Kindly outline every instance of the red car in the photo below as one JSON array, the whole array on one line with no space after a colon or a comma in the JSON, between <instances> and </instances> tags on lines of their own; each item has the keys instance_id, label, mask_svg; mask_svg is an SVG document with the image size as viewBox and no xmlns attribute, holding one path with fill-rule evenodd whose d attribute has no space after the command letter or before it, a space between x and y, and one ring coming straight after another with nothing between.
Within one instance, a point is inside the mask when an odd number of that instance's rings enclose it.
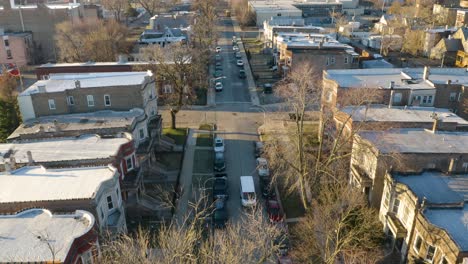
<instances>
[{"instance_id":1,"label":"red car","mask_svg":"<svg viewBox=\"0 0 468 264\"><path fill-rule=\"evenodd\" d=\"M280 206L279 202L275 200L267 200L266 204L266 208L269 219L271 223L275 223L280 222L283 220L284 216L284 214L281 209Z\"/></svg>"}]
</instances>

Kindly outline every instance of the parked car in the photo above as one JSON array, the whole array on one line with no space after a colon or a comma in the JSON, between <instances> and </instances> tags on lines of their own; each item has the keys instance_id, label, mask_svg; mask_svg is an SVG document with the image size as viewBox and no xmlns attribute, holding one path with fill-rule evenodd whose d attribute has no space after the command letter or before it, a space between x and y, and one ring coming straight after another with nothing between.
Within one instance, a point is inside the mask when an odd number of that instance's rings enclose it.
<instances>
[{"instance_id":1,"label":"parked car","mask_svg":"<svg viewBox=\"0 0 468 264\"><path fill-rule=\"evenodd\" d=\"M225 201L222 199L217 199L215 203L215 208L213 214L213 218L212 222L215 228L224 228L226 225L227 220L228 222L228 212L227 210Z\"/></svg>"},{"instance_id":2,"label":"parked car","mask_svg":"<svg viewBox=\"0 0 468 264\"><path fill-rule=\"evenodd\" d=\"M237 60L236 64L238 65L236 66L242 67L244 64L242 60Z\"/></svg>"},{"instance_id":3,"label":"parked car","mask_svg":"<svg viewBox=\"0 0 468 264\"><path fill-rule=\"evenodd\" d=\"M224 171L226 168L225 160L223 152L215 152L214 163L214 171L221 172L219 171Z\"/></svg>"},{"instance_id":4,"label":"parked car","mask_svg":"<svg viewBox=\"0 0 468 264\"><path fill-rule=\"evenodd\" d=\"M254 148L255 156L256 158L260 157L263 153L263 151L264 147L263 142L259 141L255 141L257 142L254 142Z\"/></svg>"},{"instance_id":5,"label":"parked car","mask_svg":"<svg viewBox=\"0 0 468 264\"><path fill-rule=\"evenodd\" d=\"M273 91L273 89L272 84L268 83L265 83L263 86L263 91L265 94L272 93Z\"/></svg>"},{"instance_id":6,"label":"parked car","mask_svg":"<svg viewBox=\"0 0 468 264\"><path fill-rule=\"evenodd\" d=\"M269 200L266 201L266 208L269 219L271 223L281 222L283 220L284 216L284 214L281 209L278 201L269 199Z\"/></svg>"},{"instance_id":7,"label":"parked car","mask_svg":"<svg viewBox=\"0 0 468 264\"><path fill-rule=\"evenodd\" d=\"M215 90L218 91L222 91L223 89L223 84L220 82L216 82L215 86Z\"/></svg>"},{"instance_id":8,"label":"parked car","mask_svg":"<svg viewBox=\"0 0 468 264\"><path fill-rule=\"evenodd\" d=\"M216 137L214 141L214 151L217 152L224 152L225 150L224 141L225 140L219 137Z\"/></svg>"},{"instance_id":9,"label":"parked car","mask_svg":"<svg viewBox=\"0 0 468 264\"><path fill-rule=\"evenodd\" d=\"M246 78L245 70L241 69L239 72L239 78L244 79Z\"/></svg>"},{"instance_id":10,"label":"parked car","mask_svg":"<svg viewBox=\"0 0 468 264\"><path fill-rule=\"evenodd\" d=\"M214 77L219 78L217 77L221 77L223 73L222 74L222 70L216 70L214 74Z\"/></svg>"},{"instance_id":11,"label":"parked car","mask_svg":"<svg viewBox=\"0 0 468 264\"><path fill-rule=\"evenodd\" d=\"M240 52L236 52L235 55L235 56L237 59L241 59L242 57Z\"/></svg>"},{"instance_id":12,"label":"parked car","mask_svg":"<svg viewBox=\"0 0 468 264\"><path fill-rule=\"evenodd\" d=\"M256 159L256 164L257 172L260 177L269 177L270 175L268 164L268 161L264 158L259 157L259 158Z\"/></svg>"},{"instance_id":13,"label":"parked car","mask_svg":"<svg viewBox=\"0 0 468 264\"><path fill-rule=\"evenodd\" d=\"M243 207L253 207L256 205L257 201L254 182L252 176L241 176L240 179L240 193L241 203Z\"/></svg>"},{"instance_id":14,"label":"parked car","mask_svg":"<svg viewBox=\"0 0 468 264\"><path fill-rule=\"evenodd\" d=\"M223 199L227 200L229 198L228 191L228 182L226 177L218 177L214 179L213 184L213 199Z\"/></svg>"},{"instance_id":15,"label":"parked car","mask_svg":"<svg viewBox=\"0 0 468 264\"><path fill-rule=\"evenodd\" d=\"M237 45L233 45L233 51L239 51L239 47Z\"/></svg>"},{"instance_id":16,"label":"parked car","mask_svg":"<svg viewBox=\"0 0 468 264\"><path fill-rule=\"evenodd\" d=\"M218 53L216 56L215 54L215 60L217 61L221 61L221 57Z\"/></svg>"},{"instance_id":17,"label":"parked car","mask_svg":"<svg viewBox=\"0 0 468 264\"><path fill-rule=\"evenodd\" d=\"M221 52L221 47L217 46L216 49L217 54L218 53Z\"/></svg>"}]
</instances>

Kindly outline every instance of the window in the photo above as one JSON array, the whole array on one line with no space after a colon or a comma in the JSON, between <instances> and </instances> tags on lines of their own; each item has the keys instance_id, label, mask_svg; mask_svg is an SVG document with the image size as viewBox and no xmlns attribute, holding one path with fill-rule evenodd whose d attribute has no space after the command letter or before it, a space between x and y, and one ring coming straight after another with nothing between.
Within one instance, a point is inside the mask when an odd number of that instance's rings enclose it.
<instances>
[{"instance_id":1,"label":"window","mask_svg":"<svg viewBox=\"0 0 468 264\"><path fill-rule=\"evenodd\" d=\"M154 116L156 113L156 111L154 107L152 107L151 110L151 116Z\"/></svg>"},{"instance_id":2,"label":"window","mask_svg":"<svg viewBox=\"0 0 468 264\"><path fill-rule=\"evenodd\" d=\"M390 191L386 191L385 195L384 204L387 208L389 206L390 198Z\"/></svg>"},{"instance_id":3,"label":"window","mask_svg":"<svg viewBox=\"0 0 468 264\"><path fill-rule=\"evenodd\" d=\"M8 59L13 59L12 55L11 50L7 49L9 50L6 50L7 58Z\"/></svg>"},{"instance_id":4,"label":"window","mask_svg":"<svg viewBox=\"0 0 468 264\"><path fill-rule=\"evenodd\" d=\"M107 205L109 210L113 209L114 207L112 199L113 198L109 195L108 197L107 195Z\"/></svg>"},{"instance_id":5,"label":"window","mask_svg":"<svg viewBox=\"0 0 468 264\"><path fill-rule=\"evenodd\" d=\"M394 103L400 103L402 98L402 93L394 93L393 102Z\"/></svg>"},{"instance_id":6,"label":"window","mask_svg":"<svg viewBox=\"0 0 468 264\"><path fill-rule=\"evenodd\" d=\"M88 107L94 107L94 99L93 95L87 95L87 101Z\"/></svg>"},{"instance_id":7,"label":"window","mask_svg":"<svg viewBox=\"0 0 468 264\"><path fill-rule=\"evenodd\" d=\"M432 104L433 98L433 96L428 96L428 101L427 102L428 104Z\"/></svg>"},{"instance_id":8,"label":"window","mask_svg":"<svg viewBox=\"0 0 468 264\"><path fill-rule=\"evenodd\" d=\"M459 93L458 96L458 102L460 102L462 98L462 93Z\"/></svg>"},{"instance_id":9,"label":"window","mask_svg":"<svg viewBox=\"0 0 468 264\"><path fill-rule=\"evenodd\" d=\"M55 101L54 99L50 99L48 101L50 111L51 110L55 110L56 108Z\"/></svg>"},{"instance_id":10,"label":"window","mask_svg":"<svg viewBox=\"0 0 468 264\"><path fill-rule=\"evenodd\" d=\"M413 245L415 251L418 252L420 251L422 243L422 238L418 235L417 235L414 243L414 247Z\"/></svg>"},{"instance_id":11,"label":"window","mask_svg":"<svg viewBox=\"0 0 468 264\"><path fill-rule=\"evenodd\" d=\"M403 208L403 212L402 219L404 223L407 223L408 221L410 211L408 206L405 205Z\"/></svg>"},{"instance_id":12,"label":"window","mask_svg":"<svg viewBox=\"0 0 468 264\"><path fill-rule=\"evenodd\" d=\"M464 172L468 172L468 162L463 162L462 167L464 171Z\"/></svg>"},{"instance_id":13,"label":"window","mask_svg":"<svg viewBox=\"0 0 468 264\"><path fill-rule=\"evenodd\" d=\"M329 58L330 57L327 57L326 62L326 66L330 65Z\"/></svg>"},{"instance_id":14,"label":"window","mask_svg":"<svg viewBox=\"0 0 468 264\"><path fill-rule=\"evenodd\" d=\"M327 102L331 102L333 97L333 93L330 91L328 91L327 94Z\"/></svg>"},{"instance_id":15,"label":"window","mask_svg":"<svg viewBox=\"0 0 468 264\"><path fill-rule=\"evenodd\" d=\"M449 264L449 263L446 257L444 256L443 256L440 261L440 264Z\"/></svg>"},{"instance_id":16,"label":"window","mask_svg":"<svg viewBox=\"0 0 468 264\"><path fill-rule=\"evenodd\" d=\"M331 57L330 58L330 64L334 64L335 62L335 57L333 56Z\"/></svg>"},{"instance_id":17,"label":"window","mask_svg":"<svg viewBox=\"0 0 468 264\"><path fill-rule=\"evenodd\" d=\"M344 57L344 63L347 64L348 64L349 60L348 57Z\"/></svg>"},{"instance_id":18,"label":"window","mask_svg":"<svg viewBox=\"0 0 468 264\"><path fill-rule=\"evenodd\" d=\"M399 199L395 199L393 205L392 212L396 214L398 213L399 208L400 204L400 200Z\"/></svg>"},{"instance_id":19,"label":"window","mask_svg":"<svg viewBox=\"0 0 468 264\"><path fill-rule=\"evenodd\" d=\"M457 95L457 93L455 92L451 92L450 94L449 101L452 102L456 101Z\"/></svg>"},{"instance_id":20,"label":"window","mask_svg":"<svg viewBox=\"0 0 468 264\"><path fill-rule=\"evenodd\" d=\"M126 159L127 171L129 171L133 169L133 162L132 157L130 157Z\"/></svg>"},{"instance_id":21,"label":"window","mask_svg":"<svg viewBox=\"0 0 468 264\"><path fill-rule=\"evenodd\" d=\"M436 249L434 246L430 245L428 245L427 253L426 256L426 260L430 262L431 264L432 262L433 261Z\"/></svg>"},{"instance_id":22,"label":"window","mask_svg":"<svg viewBox=\"0 0 468 264\"><path fill-rule=\"evenodd\" d=\"M4 39L4 43L5 47L9 47L9 39Z\"/></svg>"},{"instance_id":23,"label":"window","mask_svg":"<svg viewBox=\"0 0 468 264\"><path fill-rule=\"evenodd\" d=\"M104 95L104 100L105 106L111 106L111 102L110 95Z\"/></svg>"},{"instance_id":24,"label":"window","mask_svg":"<svg viewBox=\"0 0 468 264\"><path fill-rule=\"evenodd\" d=\"M142 128L140 129L139 130L139 136L140 140L143 140L145 137L144 129Z\"/></svg>"},{"instance_id":25,"label":"window","mask_svg":"<svg viewBox=\"0 0 468 264\"><path fill-rule=\"evenodd\" d=\"M163 87L163 93L172 93L172 88L170 84L165 84Z\"/></svg>"},{"instance_id":26,"label":"window","mask_svg":"<svg viewBox=\"0 0 468 264\"><path fill-rule=\"evenodd\" d=\"M74 99L74 97L72 96L68 96L67 99L67 104L70 105L74 105L75 104Z\"/></svg>"}]
</instances>

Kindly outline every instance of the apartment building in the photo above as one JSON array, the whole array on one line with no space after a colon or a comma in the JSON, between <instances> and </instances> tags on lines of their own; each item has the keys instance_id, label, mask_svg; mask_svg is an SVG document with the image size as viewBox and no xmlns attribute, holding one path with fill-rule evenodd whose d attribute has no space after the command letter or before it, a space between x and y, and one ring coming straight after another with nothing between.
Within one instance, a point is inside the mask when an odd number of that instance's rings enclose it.
<instances>
[{"instance_id":1,"label":"apartment building","mask_svg":"<svg viewBox=\"0 0 468 264\"><path fill-rule=\"evenodd\" d=\"M126 221L119 180L120 176L116 168L108 166L85 167L53 169L48 169L42 166L26 166L15 170L7 170L0 175L0 214L12 214L30 208L46 208L52 212L68 212L76 210L86 210L93 214L96 220L97 226L101 232L109 232L113 234L127 232Z\"/></svg>"},{"instance_id":2,"label":"apartment building","mask_svg":"<svg viewBox=\"0 0 468 264\"><path fill-rule=\"evenodd\" d=\"M324 33L325 29L321 27L318 27L310 25L306 25L303 18L291 17L283 17L271 17L271 19L263 22L263 35L264 41L267 46L271 48L277 48L276 41L276 36L277 36L283 33L301 33L305 34L314 33Z\"/></svg>"},{"instance_id":3,"label":"apartment building","mask_svg":"<svg viewBox=\"0 0 468 264\"><path fill-rule=\"evenodd\" d=\"M33 50L34 50L33 43L32 34L29 32L6 32L0 27L0 65L5 64L12 64L19 67L29 64L34 63Z\"/></svg>"},{"instance_id":4,"label":"apartment building","mask_svg":"<svg viewBox=\"0 0 468 264\"><path fill-rule=\"evenodd\" d=\"M414 128L401 128L382 131L361 131L355 134L352 148L351 161L350 165L351 169L349 182L361 190L366 195L371 206L378 208L381 202L385 176L387 172L396 172L408 174L420 173L426 170L436 170L446 173L462 173L468 171L468 132L443 131Z\"/></svg>"},{"instance_id":5,"label":"apartment building","mask_svg":"<svg viewBox=\"0 0 468 264\"><path fill-rule=\"evenodd\" d=\"M351 46L341 43L326 35L320 34L310 34L298 36L288 35L288 33L284 33L277 37L278 52L277 59L278 69L284 74L286 74L302 63L306 62L311 64L317 72L329 69L349 69L358 67L358 55Z\"/></svg>"},{"instance_id":6,"label":"apartment building","mask_svg":"<svg viewBox=\"0 0 468 264\"><path fill-rule=\"evenodd\" d=\"M373 97L370 103L389 104L393 106L418 106L442 108L446 108L459 115L463 118L467 118L468 114L465 110L465 102L468 98L465 86L468 82L468 71L465 69L453 68L398 68L331 70L324 71L323 79L321 104L325 110L333 110L339 107L345 106L354 89L372 89L377 95Z\"/></svg>"},{"instance_id":7,"label":"apartment building","mask_svg":"<svg viewBox=\"0 0 468 264\"><path fill-rule=\"evenodd\" d=\"M56 50L54 38L56 25L65 21L72 21L73 23L86 22L92 22L100 19L100 8L96 5L88 5L77 3L76 0L65 3L57 3L57 1L42 0L34 1L21 1L9 0L4 0L0 5L0 25L6 30L16 32L32 32L36 58L37 61L56 61Z\"/></svg>"},{"instance_id":8,"label":"apartment building","mask_svg":"<svg viewBox=\"0 0 468 264\"><path fill-rule=\"evenodd\" d=\"M434 171L426 171L420 174L408 175L393 173L387 173L384 185L384 194L380 208L379 217L384 225L384 229L390 239L392 248L401 255L401 263L468 263L468 230L466 226L466 215L468 215L468 174L451 175Z\"/></svg>"},{"instance_id":9,"label":"apartment building","mask_svg":"<svg viewBox=\"0 0 468 264\"><path fill-rule=\"evenodd\" d=\"M0 233L2 234L0 256L0 262L5 263L63 263L67 264L78 263L96 263L100 254L99 249L98 233L96 231L96 225L94 216L90 213L86 211L79 210L69 213L60 213L54 214L50 211L46 209L30 209L14 214L4 215L0 215Z\"/></svg>"}]
</instances>

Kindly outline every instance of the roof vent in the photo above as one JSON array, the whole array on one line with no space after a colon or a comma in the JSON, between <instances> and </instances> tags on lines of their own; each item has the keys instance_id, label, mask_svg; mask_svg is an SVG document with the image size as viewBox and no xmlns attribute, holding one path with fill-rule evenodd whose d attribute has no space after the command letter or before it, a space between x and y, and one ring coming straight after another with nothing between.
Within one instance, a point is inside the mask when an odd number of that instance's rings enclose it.
<instances>
[{"instance_id":1,"label":"roof vent","mask_svg":"<svg viewBox=\"0 0 468 264\"><path fill-rule=\"evenodd\" d=\"M81 82L79 80L75 80L75 88L80 89L81 87Z\"/></svg>"}]
</instances>

